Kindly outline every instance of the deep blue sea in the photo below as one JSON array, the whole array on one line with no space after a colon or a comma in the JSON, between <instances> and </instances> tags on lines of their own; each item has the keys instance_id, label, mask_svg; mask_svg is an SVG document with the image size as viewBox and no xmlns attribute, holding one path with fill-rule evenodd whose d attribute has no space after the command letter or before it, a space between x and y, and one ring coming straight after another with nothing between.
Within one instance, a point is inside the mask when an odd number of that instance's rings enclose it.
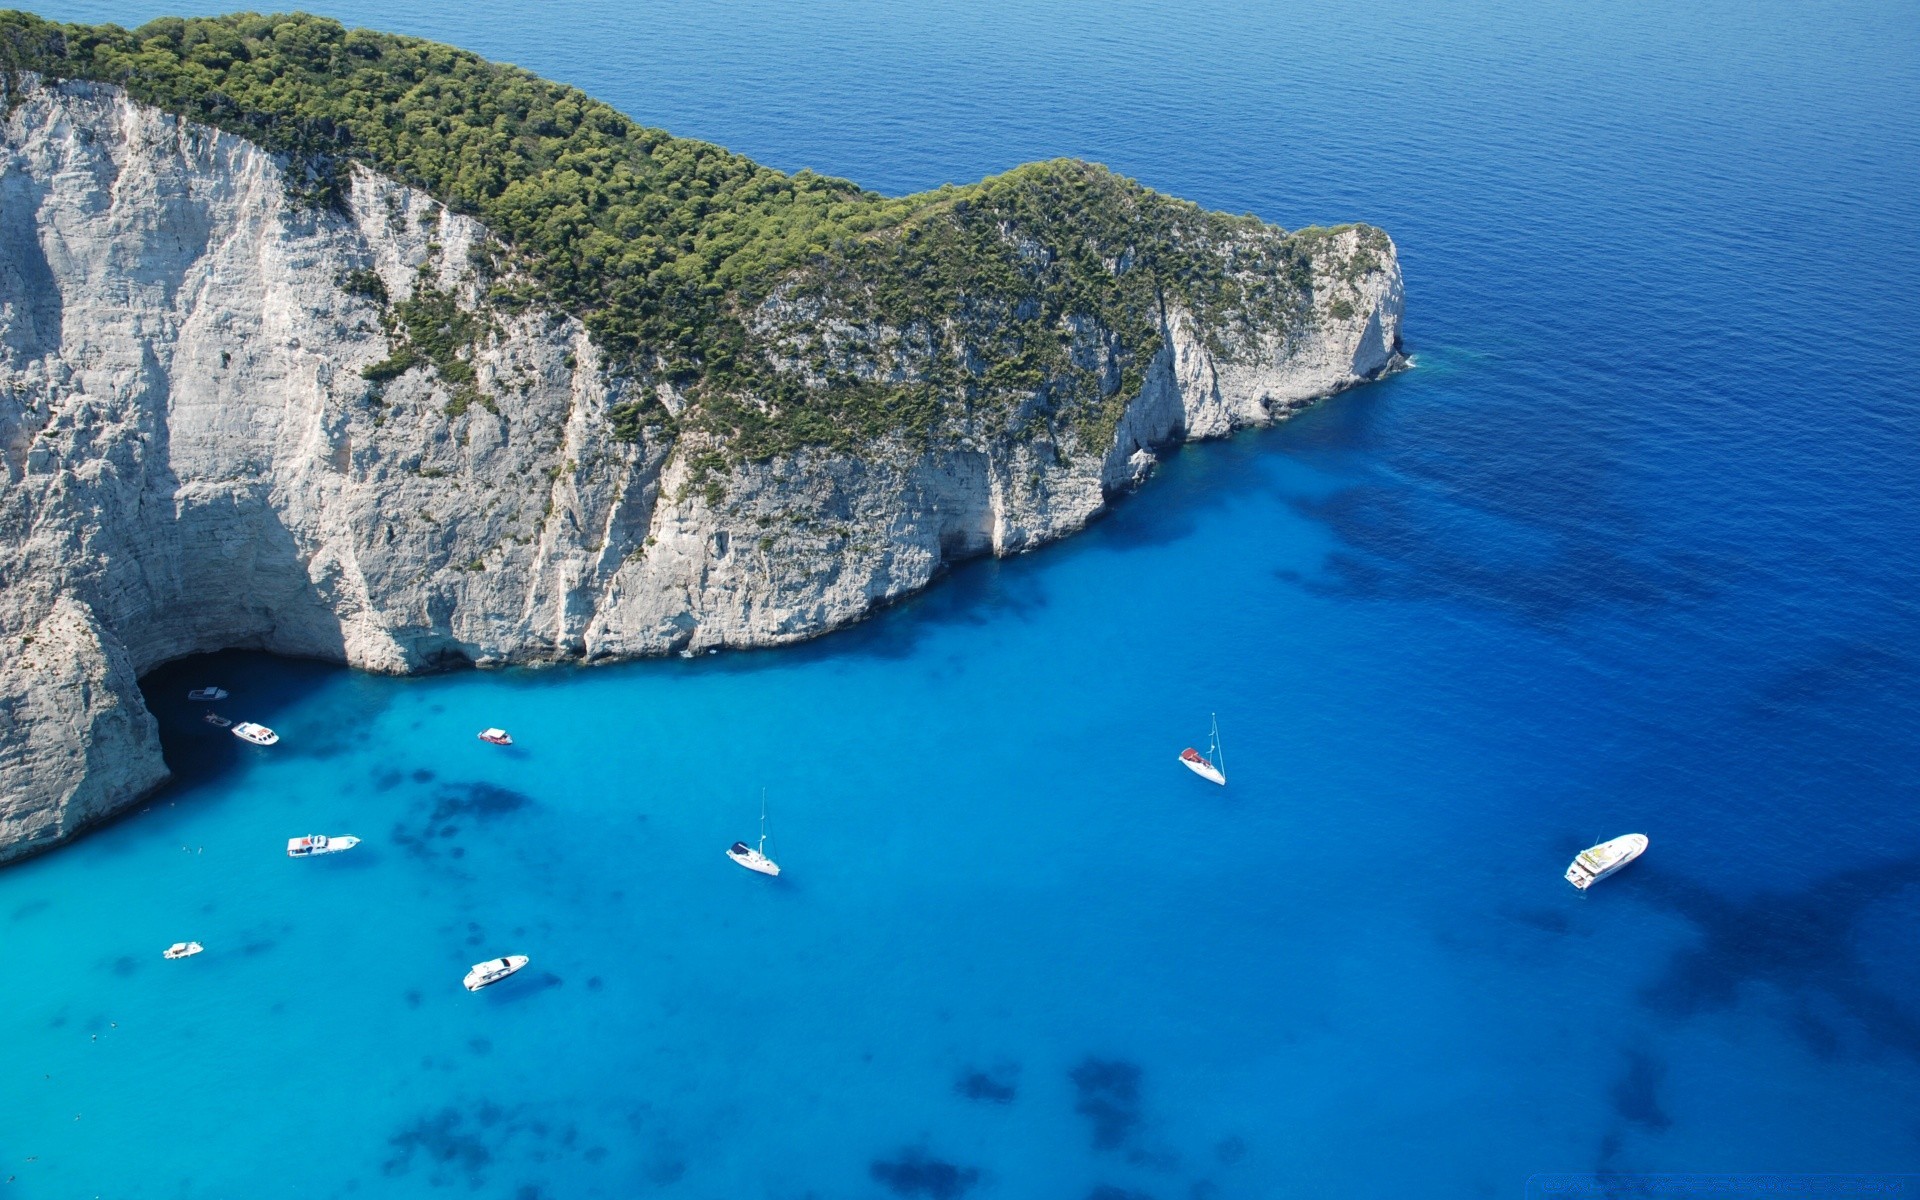
<instances>
[{"instance_id":1,"label":"deep blue sea","mask_svg":"<svg viewBox=\"0 0 1920 1200\"><path fill-rule=\"evenodd\" d=\"M1281 428L1187 449L1086 535L1021 559L964 567L922 598L803 648L586 670L511 671L396 680L241 654L162 669L148 684L180 779L141 813L0 877L0 1197L1013 1198L1517 1197L1544 1171L1920 1171L1920 407L1911 366L1920 332L1920 9L1902 0L1572 0L571 2L312 0L346 21L438 38L575 83L653 125L896 193L972 179L1040 156L1083 155L1172 193L1291 226L1362 218L1389 229L1403 253L1413 371L1333 400ZM200 724L184 690L212 680L287 740L257 751ZM1635 829L1651 836L1647 857L1583 897L1560 878L1578 848ZM1174 762L1218 711L1231 786L1213 789ZM757 878L720 856L756 828L764 788L782 878ZM475 996L458 984L470 962L509 951L533 956L523 975ZM136 24L170 5L70 0L44 15ZM335 860L287 860L286 837L351 832L367 843ZM209 949L179 964L157 952L188 937ZM489 723L514 731L510 752L474 739Z\"/></svg>"}]
</instances>

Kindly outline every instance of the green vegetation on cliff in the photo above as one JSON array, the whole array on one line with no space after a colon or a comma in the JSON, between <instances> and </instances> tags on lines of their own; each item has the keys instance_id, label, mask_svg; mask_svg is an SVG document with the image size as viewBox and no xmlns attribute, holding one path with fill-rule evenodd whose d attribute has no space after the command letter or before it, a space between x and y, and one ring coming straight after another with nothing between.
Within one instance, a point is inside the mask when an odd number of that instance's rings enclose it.
<instances>
[{"instance_id":1,"label":"green vegetation on cliff","mask_svg":"<svg viewBox=\"0 0 1920 1200\"><path fill-rule=\"evenodd\" d=\"M959 430L1070 435L1101 451L1159 344L1161 299L1174 298L1207 319L1283 327L1305 310L1312 232L1291 237L1254 219L1206 212L1081 161L1033 164L977 184L893 199L808 172L781 174L718 147L645 127L575 90L431 41L355 30L308 15L162 19L137 29L55 24L21 12L0 12L0 81L15 104L17 71L116 84L142 102L242 135L288 158L290 191L305 204L343 208L353 161L423 190L485 224L511 248L513 258L489 276L496 306L546 305L580 316L619 372L673 386L688 401L678 425L712 435L732 455L758 458L811 444L853 451L897 435L924 441ZM390 307L395 355L372 370L375 380L430 361L455 391L455 408L483 400L458 349L483 324L453 311L449 296L423 291ZM630 439L672 422L656 399L616 408L616 429Z\"/></svg>"}]
</instances>

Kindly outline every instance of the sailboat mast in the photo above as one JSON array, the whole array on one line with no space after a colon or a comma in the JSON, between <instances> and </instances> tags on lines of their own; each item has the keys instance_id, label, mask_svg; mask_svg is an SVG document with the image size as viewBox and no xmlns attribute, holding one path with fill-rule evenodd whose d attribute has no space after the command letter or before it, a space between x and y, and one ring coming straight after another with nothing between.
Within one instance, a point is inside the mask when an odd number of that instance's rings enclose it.
<instances>
[{"instance_id":1,"label":"sailboat mast","mask_svg":"<svg viewBox=\"0 0 1920 1200\"><path fill-rule=\"evenodd\" d=\"M1217 713L1211 714L1212 720L1212 745L1214 766L1224 775L1224 761L1219 737L1217 721Z\"/></svg>"},{"instance_id":2,"label":"sailboat mast","mask_svg":"<svg viewBox=\"0 0 1920 1200\"><path fill-rule=\"evenodd\" d=\"M766 797L765 790L763 787L760 839L759 842L759 848L763 856L766 837Z\"/></svg>"}]
</instances>

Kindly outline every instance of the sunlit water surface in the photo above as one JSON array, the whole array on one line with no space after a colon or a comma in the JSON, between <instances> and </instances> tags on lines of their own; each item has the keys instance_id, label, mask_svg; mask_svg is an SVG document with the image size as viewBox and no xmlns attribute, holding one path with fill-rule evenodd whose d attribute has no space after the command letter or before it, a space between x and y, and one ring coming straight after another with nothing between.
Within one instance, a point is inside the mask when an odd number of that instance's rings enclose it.
<instances>
[{"instance_id":1,"label":"sunlit water surface","mask_svg":"<svg viewBox=\"0 0 1920 1200\"><path fill-rule=\"evenodd\" d=\"M1417 371L1332 401L1281 429L1185 450L1109 519L1064 547L960 570L926 597L803 649L587 670L513 671L398 680L237 654L163 669L148 684L179 780L137 815L0 878L0 1172L11 1196L1030 1197L1517 1196L1536 1170L1914 1170L1920 1162L1920 755L1914 279L1920 276L1920 24L1909 5L1856 2L1230 4L544 3L318 2L344 20L436 37L578 84L652 124L900 193L1044 156L1085 155L1179 195L1287 224L1366 218L1400 243ZM1581 897L1559 878L1576 849L1630 829L1652 836L1645 860ZM257 751L200 722L184 691L211 680L286 740ZM1231 786L1213 789L1173 761L1219 711ZM765 788L781 879L737 870L721 851L755 829ZM458 985L470 962L509 951L533 956L522 976L475 996ZM313 831L364 837L351 855L292 862L284 839ZM162 7L73 0L46 15L137 23ZM208 952L174 964L158 950L188 937ZM490 723L513 730L511 751L474 739Z\"/></svg>"}]
</instances>

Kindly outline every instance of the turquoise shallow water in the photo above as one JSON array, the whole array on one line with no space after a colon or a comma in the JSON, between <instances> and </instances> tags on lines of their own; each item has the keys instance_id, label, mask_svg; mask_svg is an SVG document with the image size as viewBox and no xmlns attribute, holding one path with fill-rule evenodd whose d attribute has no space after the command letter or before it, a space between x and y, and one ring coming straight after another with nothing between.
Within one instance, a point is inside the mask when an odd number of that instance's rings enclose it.
<instances>
[{"instance_id":1,"label":"turquoise shallow water","mask_svg":"<svg viewBox=\"0 0 1920 1200\"><path fill-rule=\"evenodd\" d=\"M1082 153L1176 193L1283 222L1369 218L1401 243L1418 370L1338 399L1280 429L1190 449L1086 536L1027 558L965 567L923 598L802 649L615 667L392 680L239 654L164 668L148 682L180 780L144 812L0 877L0 1174L20 1197L297 1195L1042 1197L1517 1196L1537 1170L1913 1171L1920 1162L1920 886L1920 683L1912 281L1920 272L1920 24L1901 6L1818 4L1181 6L470 4L323 5L347 20L441 37L573 82L674 131L897 191L974 177L1033 156ZM1653 838L1647 859L1581 898L1559 876L1580 846L1633 828ZM202 725L184 690L215 679L287 741L256 751ZM765 787L782 879L753 878L720 856L754 827ZM1219 710L1232 786L1214 790L1173 762ZM532 954L524 975L476 996L458 978L484 954ZM353 832L367 843L338 860L288 861L286 837ZM69 2L42 10L67 19L144 19L147 4ZM159 948L191 936L209 952L164 964ZM497 722L520 742L501 752L472 735Z\"/></svg>"}]
</instances>

